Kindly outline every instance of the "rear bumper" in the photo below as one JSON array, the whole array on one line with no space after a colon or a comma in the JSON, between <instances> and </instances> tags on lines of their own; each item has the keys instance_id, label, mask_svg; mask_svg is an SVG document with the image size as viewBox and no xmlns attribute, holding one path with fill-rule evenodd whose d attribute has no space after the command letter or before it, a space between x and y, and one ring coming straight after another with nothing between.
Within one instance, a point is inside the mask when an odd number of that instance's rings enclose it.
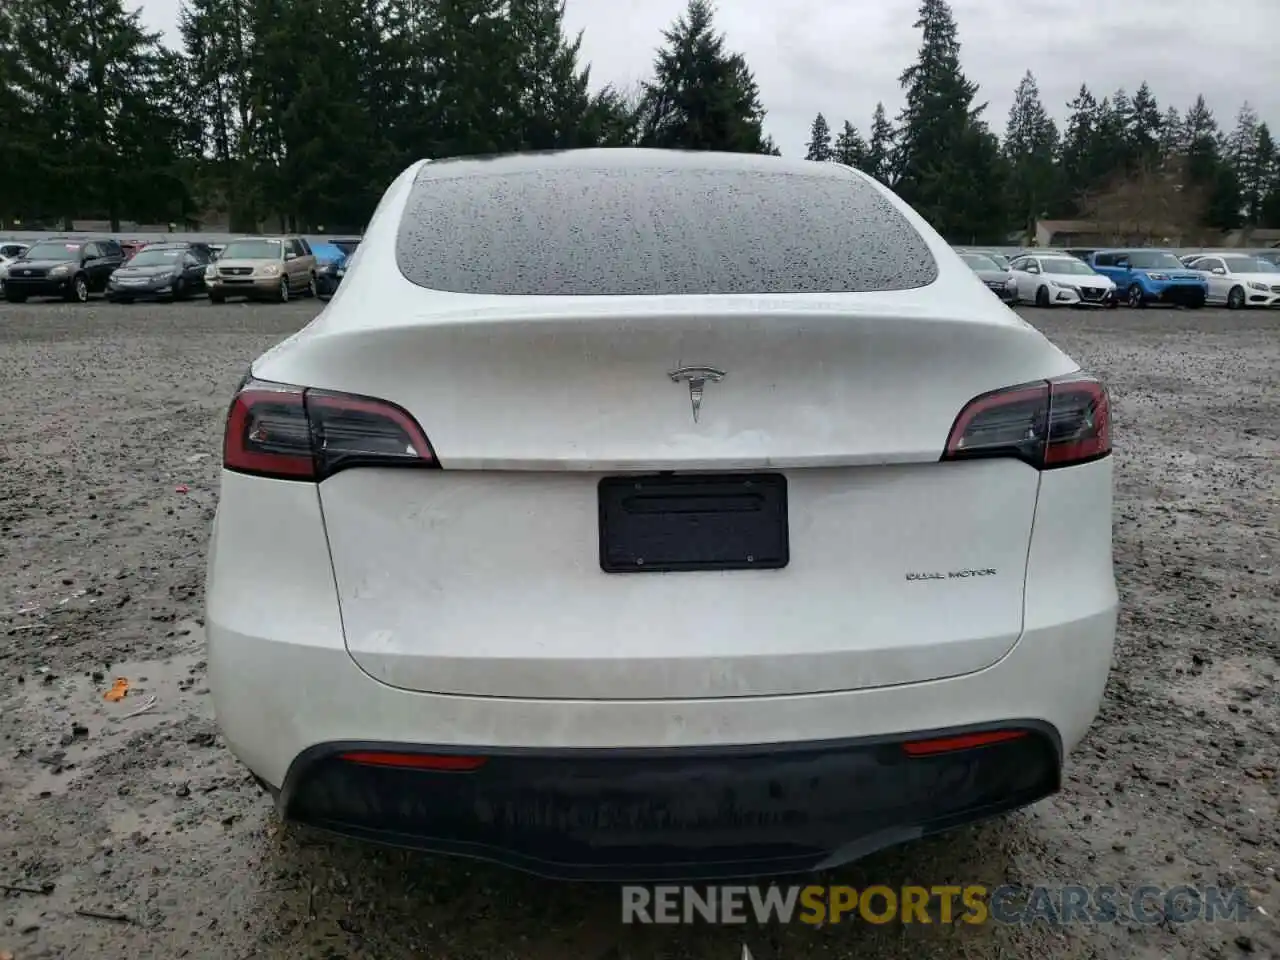
<instances>
[{"instance_id":1,"label":"rear bumper","mask_svg":"<svg viewBox=\"0 0 1280 960\"><path fill-rule=\"evenodd\" d=\"M342 835L392 845L478 858L558 879L644 881L758 876L827 869L891 845L999 814L1044 798L1060 787L1061 754L1055 732L1043 724L1029 724L1019 738L963 750L920 756L907 755L899 738L710 749L482 751L486 761L477 770L448 772L377 765L341 759L352 751L398 750L420 757L428 748L390 744L322 744L308 750L293 763L276 801L285 817Z\"/></svg>"},{"instance_id":2,"label":"rear bumper","mask_svg":"<svg viewBox=\"0 0 1280 960\"><path fill-rule=\"evenodd\" d=\"M989 666L943 679L807 694L666 699L543 699L418 692L375 679L358 666L347 649L317 489L308 485L225 473L210 550L205 607L209 677L219 727L232 752L257 776L279 791L284 815L364 839L484 857L560 876L687 875L690 859L711 865L707 875L804 870L1031 802L1057 789L1060 761L1085 734L1098 709L1111 665L1118 599L1111 563L1111 459L1040 475L1040 501L1055 509L1038 511L1026 569L1022 631L1015 644ZM354 747L473 754L494 758L468 780L414 771L354 768L332 757ZM1019 746L907 765L900 743L936 732L1014 726L1036 733ZM681 813L675 840L662 833L670 824L634 825L639 811L663 811L673 795L697 799L696 811L720 790L719 823ZM694 820L705 837L690 841L687 822ZM564 798L586 801L584 818ZM802 772L818 777L811 793Z\"/></svg>"}]
</instances>

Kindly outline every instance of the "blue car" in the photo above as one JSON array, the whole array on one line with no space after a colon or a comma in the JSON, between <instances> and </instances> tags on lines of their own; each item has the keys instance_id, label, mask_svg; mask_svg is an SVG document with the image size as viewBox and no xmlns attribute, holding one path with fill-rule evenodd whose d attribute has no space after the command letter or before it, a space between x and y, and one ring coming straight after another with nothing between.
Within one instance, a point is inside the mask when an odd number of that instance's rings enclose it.
<instances>
[{"instance_id":1,"label":"blue car","mask_svg":"<svg viewBox=\"0 0 1280 960\"><path fill-rule=\"evenodd\" d=\"M1172 252L1165 250L1138 248L1102 250L1094 252L1086 261L1095 271L1108 277L1116 284L1117 296L1131 307L1142 307L1152 303L1172 304L1196 309L1204 306L1208 293L1208 284L1202 276L1184 266Z\"/></svg>"},{"instance_id":2,"label":"blue car","mask_svg":"<svg viewBox=\"0 0 1280 960\"><path fill-rule=\"evenodd\" d=\"M311 243L311 248L316 258L317 266L317 294L321 300L328 300L337 289L344 273L348 257L347 252L334 243L318 241Z\"/></svg>"}]
</instances>

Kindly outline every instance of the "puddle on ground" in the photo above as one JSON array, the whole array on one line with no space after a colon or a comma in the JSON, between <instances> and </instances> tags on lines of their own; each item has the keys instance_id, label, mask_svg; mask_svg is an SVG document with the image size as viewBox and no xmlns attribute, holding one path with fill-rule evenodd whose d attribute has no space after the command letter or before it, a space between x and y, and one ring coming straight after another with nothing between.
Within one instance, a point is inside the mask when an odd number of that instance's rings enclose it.
<instances>
[{"instance_id":1,"label":"puddle on ground","mask_svg":"<svg viewBox=\"0 0 1280 960\"><path fill-rule=\"evenodd\" d=\"M165 659L116 663L97 680L92 675L58 676L50 682L31 681L14 690L8 706L20 720L20 727L27 733L22 744L27 762L13 763L3 779L31 798L64 794L70 790L81 773L91 769L96 760L120 748L130 737L196 716L212 718L212 706L205 684L203 631L195 621L177 623L177 629L190 631L181 638L182 650ZM103 698L118 677L128 680L127 694L116 703Z\"/></svg>"}]
</instances>

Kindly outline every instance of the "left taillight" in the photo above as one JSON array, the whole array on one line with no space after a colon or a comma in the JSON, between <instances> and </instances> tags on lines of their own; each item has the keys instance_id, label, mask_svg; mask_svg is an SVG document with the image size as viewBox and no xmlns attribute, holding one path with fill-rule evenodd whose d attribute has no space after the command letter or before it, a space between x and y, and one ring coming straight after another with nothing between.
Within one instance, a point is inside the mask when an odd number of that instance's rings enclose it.
<instances>
[{"instance_id":1,"label":"left taillight","mask_svg":"<svg viewBox=\"0 0 1280 960\"><path fill-rule=\"evenodd\" d=\"M230 406L224 437L224 468L237 472L280 479L318 482L341 470L359 466L389 466L435 468L439 466L425 433L405 409L380 399L250 379L244 380Z\"/></svg>"}]
</instances>

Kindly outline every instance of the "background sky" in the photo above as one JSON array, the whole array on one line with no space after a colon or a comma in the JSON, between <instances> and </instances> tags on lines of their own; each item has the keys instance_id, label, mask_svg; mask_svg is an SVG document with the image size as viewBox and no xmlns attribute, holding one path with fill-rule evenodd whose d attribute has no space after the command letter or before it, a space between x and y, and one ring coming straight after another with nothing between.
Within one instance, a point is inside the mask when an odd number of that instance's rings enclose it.
<instances>
[{"instance_id":1,"label":"background sky","mask_svg":"<svg viewBox=\"0 0 1280 960\"><path fill-rule=\"evenodd\" d=\"M1224 8L1201 0L1024 0L951 0L962 42L962 62L969 79L980 84L979 101L989 101L986 119L1002 135L1014 89L1027 68L1035 73L1046 108L1061 123L1082 81L1099 96L1124 85L1131 94L1143 80L1148 81L1163 110L1172 104L1184 111L1201 92L1223 127L1232 127L1240 105L1247 100L1274 129L1280 124L1280 0L1233 0ZM767 112L766 127L786 155L803 154L810 124L820 110L835 129L847 118L866 133L876 101L883 100L892 120L902 102L897 76L914 58L921 37L912 27L919 2L910 0L719 0L717 22L731 49L744 54L757 79ZM593 86L635 84L648 76L661 31L685 8L685 0L566 0L569 31L584 30L583 57L592 64ZM141 0L143 20L175 44L178 0Z\"/></svg>"}]
</instances>

